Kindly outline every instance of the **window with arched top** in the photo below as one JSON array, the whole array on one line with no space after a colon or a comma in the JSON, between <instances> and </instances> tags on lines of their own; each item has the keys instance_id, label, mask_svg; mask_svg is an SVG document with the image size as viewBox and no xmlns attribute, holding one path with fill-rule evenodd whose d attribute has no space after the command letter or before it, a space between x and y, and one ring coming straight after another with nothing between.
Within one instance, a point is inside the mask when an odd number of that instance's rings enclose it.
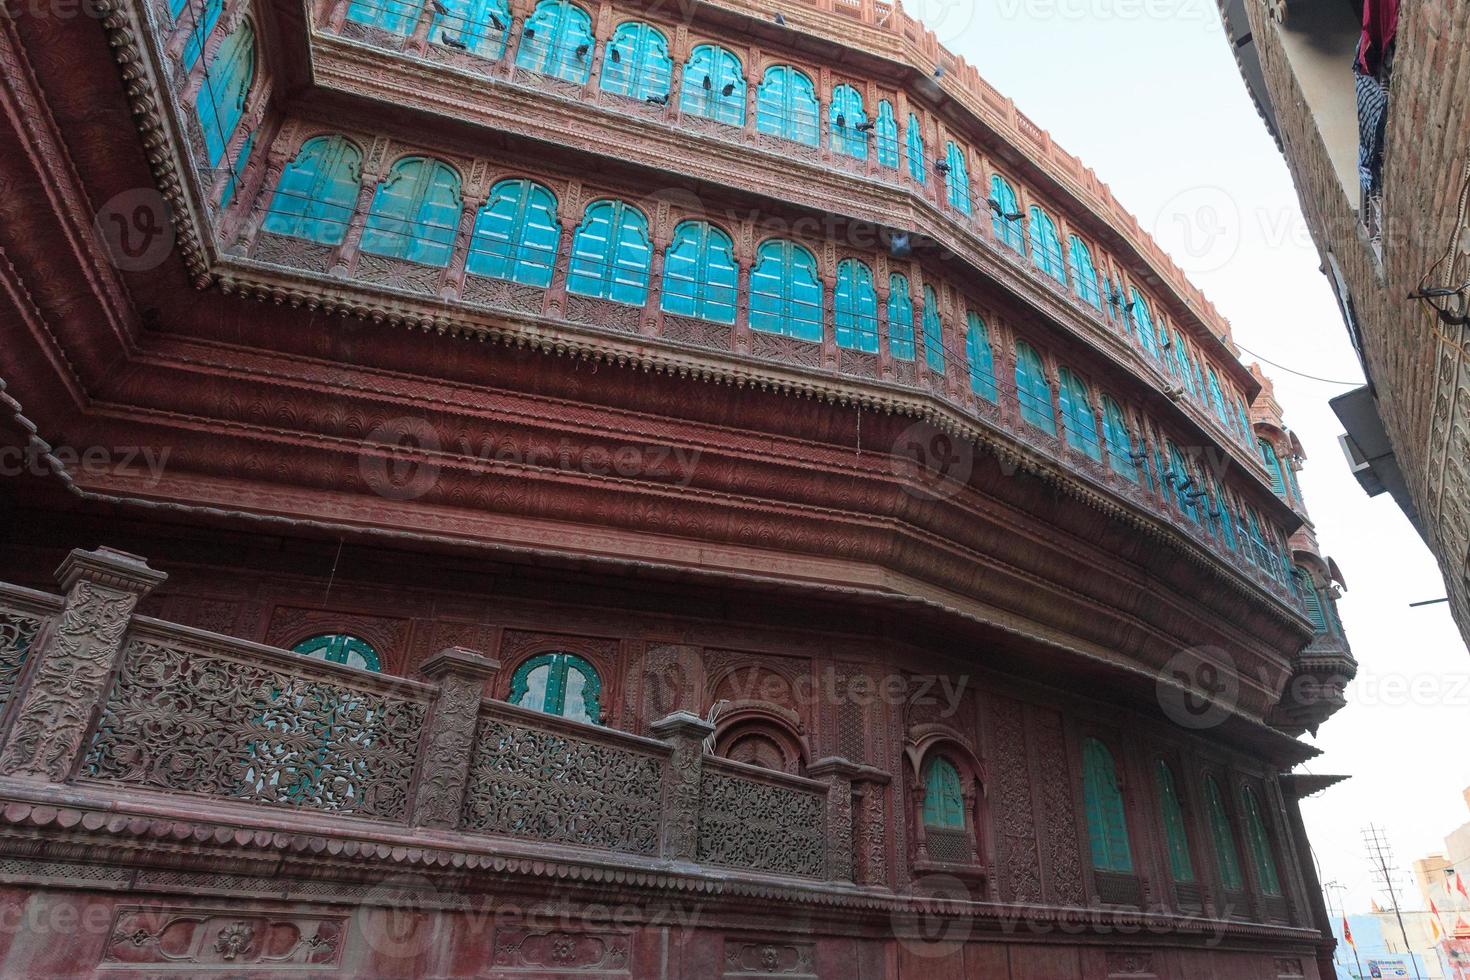
<instances>
[{"instance_id":1,"label":"window with arched top","mask_svg":"<svg viewBox=\"0 0 1470 980\"><path fill-rule=\"evenodd\" d=\"M596 43L588 13L580 7L565 0L541 0L524 23L516 56L516 67L580 84L589 81L593 49Z\"/></svg>"},{"instance_id":2,"label":"window with arched top","mask_svg":"<svg viewBox=\"0 0 1470 980\"><path fill-rule=\"evenodd\" d=\"M1281 462L1272 444L1266 438L1258 438L1259 451L1267 470L1273 492L1284 499L1287 495L1287 486Z\"/></svg>"},{"instance_id":3,"label":"window with arched top","mask_svg":"<svg viewBox=\"0 0 1470 980\"><path fill-rule=\"evenodd\" d=\"M292 648L293 652L315 659L377 672L382 670L381 657L369 642L355 635L344 633L314 635L297 643Z\"/></svg>"},{"instance_id":4,"label":"window with arched top","mask_svg":"<svg viewBox=\"0 0 1470 980\"><path fill-rule=\"evenodd\" d=\"M1216 780L1213 775L1206 775L1204 783L1205 789L1207 815L1217 867L1218 878L1222 889L1231 892L1243 891L1244 883L1232 828L1224 797Z\"/></svg>"},{"instance_id":5,"label":"window with arched top","mask_svg":"<svg viewBox=\"0 0 1470 980\"><path fill-rule=\"evenodd\" d=\"M969 174L964 151L955 143L949 140L946 146L945 162L947 171L945 175L947 199L951 207L968 216L972 212Z\"/></svg>"},{"instance_id":6,"label":"window with arched top","mask_svg":"<svg viewBox=\"0 0 1470 980\"><path fill-rule=\"evenodd\" d=\"M305 141L290 162L284 167L271 199L261 227L264 232L301 238L332 245L341 244L357 201L361 179L361 151L341 135L315 137Z\"/></svg>"},{"instance_id":7,"label":"window with arched top","mask_svg":"<svg viewBox=\"0 0 1470 980\"><path fill-rule=\"evenodd\" d=\"M1131 287L1130 315L1135 334L1144 350L1152 356L1158 357L1158 337L1149 304L1136 287Z\"/></svg>"},{"instance_id":8,"label":"window with arched top","mask_svg":"<svg viewBox=\"0 0 1470 980\"><path fill-rule=\"evenodd\" d=\"M434 4L435 13L430 23L429 38L432 43L489 60L499 60L505 53L511 19L505 0L440 0Z\"/></svg>"},{"instance_id":9,"label":"window with arched top","mask_svg":"<svg viewBox=\"0 0 1470 980\"><path fill-rule=\"evenodd\" d=\"M1098 276L1091 252L1086 243L1074 234L1070 236L1068 253L1074 291L1077 296L1097 309L1102 310L1102 296Z\"/></svg>"},{"instance_id":10,"label":"window with arched top","mask_svg":"<svg viewBox=\"0 0 1470 980\"><path fill-rule=\"evenodd\" d=\"M1157 759L1155 770L1155 779L1160 811L1160 820L1169 861L1170 875L1175 882L1192 883L1196 881L1181 797L1171 769L1165 760Z\"/></svg>"},{"instance_id":11,"label":"window with arched top","mask_svg":"<svg viewBox=\"0 0 1470 980\"><path fill-rule=\"evenodd\" d=\"M599 84L603 91L642 100L665 100L670 91L672 76L672 66L667 38L660 30L646 23L631 21L619 25L606 45Z\"/></svg>"},{"instance_id":12,"label":"window with arched top","mask_svg":"<svg viewBox=\"0 0 1470 980\"><path fill-rule=\"evenodd\" d=\"M190 72L203 54L209 38L217 25L223 9L223 0L196 0L187 6L192 23L189 34L181 53L181 62L184 72Z\"/></svg>"},{"instance_id":13,"label":"window with arched top","mask_svg":"<svg viewBox=\"0 0 1470 980\"><path fill-rule=\"evenodd\" d=\"M600 676L588 660L576 655L559 651L539 654L529 658L518 667L512 676L509 703L548 714L593 724L602 724L600 705L601 683Z\"/></svg>"},{"instance_id":14,"label":"window with arched top","mask_svg":"<svg viewBox=\"0 0 1470 980\"><path fill-rule=\"evenodd\" d=\"M887 307L889 350L893 358L904 361L913 361L915 357L914 330L914 315L910 283L907 277L893 272L890 276L890 287Z\"/></svg>"},{"instance_id":15,"label":"window with arched top","mask_svg":"<svg viewBox=\"0 0 1470 980\"><path fill-rule=\"evenodd\" d=\"M1229 549L1238 550L1238 541L1234 522L1224 489L1218 478L1211 477L1214 493L1213 507L1210 515L1215 525L1217 534L1221 536Z\"/></svg>"},{"instance_id":16,"label":"window with arched top","mask_svg":"<svg viewBox=\"0 0 1470 980\"><path fill-rule=\"evenodd\" d=\"M1195 361L1190 355L1187 345L1179 331L1175 328L1172 332L1169 354L1166 358L1171 371L1182 383L1191 396L1197 396L1197 387L1198 369Z\"/></svg>"},{"instance_id":17,"label":"window with arched top","mask_svg":"<svg viewBox=\"0 0 1470 980\"><path fill-rule=\"evenodd\" d=\"M823 290L814 255L803 246L787 240L771 239L759 245L750 278L750 300L749 321L752 329L781 334L812 342L821 342L823 329Z\"/></svg>"},{"instance_id":18,"label":"window with arched top","mask_svg":"<svg viewBox=\"0 0 1470 980\"><path fill-rule=\"evenodd\" d=\"M1269 834L1267 829L1263 810L1256 794L1250 786L1245 786L1242 792L1246 822L1247 840L1256 874L1257 882L1263 895L1270 897L1282 897L1282 889Z\"/></svg>"},{"instance_id":19,"label":"window with arched top","mask_svg":"<svg viewBox=\"0 0 1470 980\"><path fill-rule=\"evenodd\" d=\"M1136 483L1139 479L1139 468L1134 456L1136 451L1125 413L1115 399L1108 395L1103 395L1103 408L1104 433L1108 448L1110 468L1115 472Z\"/></svg>"},{"instance_id":20,"label":"window with arched top","mask_svg":"<svg viewBox=\"0 0 1470 980\"><path fill-rule=\"evenodd\" d=\"M664 257L664 271L660 303L665 312L723 323L732 323L736 320L738 273L731 237L719 228L707 222L690 220L680 223L675 229Z\"/></svg>"},{"instance_id":21,"label":"window with arched top","mask_svg":"<svg viewBox=\"0 0 1470 980\"><path fill-rule=\"evenodd\" d=\"M962 830L966 828L964 793L961 776L955 765L948 758L937 754L925 765L924 784L923 823L928 828L947 830Z\"/></svg>"},{"instance_id":22,"label":"window with arched top","mask_svg":"<svg viewBox=\"0 0 1470 980\"><path fill-rule=\"evenodd\" d=\"M1025 421L1051 435L1057 435L1050 388L1040 355L1026 342L1018 341L1016 345L1015 377L1020 414Z\"/></svg>"},{"instance_id":23,"label":"window with arched top","mask_svg":"<svg viewBox=\"0 0 1470 980\"><path fill-rule=\"evenodd\" d=\"M875 122L874 135L877 160L880 166L893 169L898 169L900 159L898 128L892 103L885 98L878 102Z\"/></svg>"},{"instance_id":24,"label":"window with arched top","mask_svg":"<svg viewBox=\"0 0 1470 980\"><path fill-rule=\"evenodd\" d=\"M1064 436L1067 443L1097 461L1101 461L1102 452L1097 433L1097 427L1087 383L1068 367L1061 367L1058 373L1058 398L1064 423Z\"/></svg>"},{"instance_id":25,"label":"window with arched top","mask_svg":"<svg viewBox=\"0 0 1470 980\"><path fill-rule=\"evenodd\" d=\"M255 37L249 22L243 20L222 43L208 66L196 95L195 113L204 141L208 167L218 167L224 159L230 143L242 119L255 71Z\"/></svg>"},{"instance_id":26,"label":"window with arched top","mask_svg":"<svg viewBox=\"0 0 1470 980\"><path fill-rule=\"evenodd\" d=\"M461 211L460 180L454 169L442 161L424 157L410 157L397 162L377 190L364 226L361 242L363 252L434 266L447 266Z\"/></svg>"},{"instance_id":27,"label":"window with arched top","mask_svg":"<svg viewBox=\"0 0 1470 980\"><path fill-rule=\"evenodd\" d=\"M1189 520L1197 525L1201 524L1197 502L1201 490L1192 470L1182 452L1172 441L1167 441L1169 468L1165 483L1172 487L1174 499L1180 509Z\"/></svg>"},{"instance_id":28,"label":"window with arched top","mask_svg":"<svg viewBox=\"0 0 1470 980\"><path fill-rule=\"evenodd\" d=\"M814 146L819 144L819 105L811 79L804 73L786 64L769 67L757 90L756 113L756 125L759 132Z\"/></svg>"},{"instance_id":29,"label":"window with arched top","mask_svg":"<svg viewBox=\"0 0 1470 980\"><path fill-rule=\"evenodd\" d=\"M873 353L878 351L878 339L877 296L871 271L865 263L853 258L848 258L838 262L834 301L835 337L838 347Z\"/></svg>"},{"instance_id":30,"label":"window with arched top","mask_svg":"<svg viewBox=\"0 0 1470 980\"><path fill-rule=\"evenodd\" d=\"M1326 606L1312 576L1303 568L1296 566L1293 571L1293 582L1316 633L1320 635L1329 633L1329 625L1325 610Z\"/></svg>"},{"instance_id":31,"label":"window with arched top","mask_svg":"<svg viewBox=\"0 0 1470 980\"><path fill-rule=\"evenodd\" d=\"M406 36L412 33L419 17L423 0L350 0L346 17L352 21L374 27L387 32Z\"/></svg>"},{"instance_id":32,"label":"window with arched top","mask_svg":"<svg viewBox=\"0 0 1470 980\"><path fill-rule=\"evenodd\" d=\"M507 179L494 184L473 226L465 270L471 274L510 280L544 288L550 285L561 233L557 217L557 199L548 187L527 179Z\"/></svg>"},{"instance_id":33,"label":"window with arched top","mask_svg":"<svg viewBox=\"0 0 1470 980\"><path fill-rule=\"evenodd\" d=\"M922 324L925 361L930 370L942 374L945 370L945 348L943 332L943 324L936 293L932 286L925 284L923 290Z\"/></svg>"},{"instance_id":34,"label":"window with arched top","mask_svg":"<svg viewBox=\"0 0 1470 980\"><path fill-rule=\"evenodd\" d=\"M574 236L567 280L567 292L638 306L646 302L651 255L647 217L637 208L621 200L602 199L589 203Z\"/></svg>"},{"instance_id":35,"label":"window with arched top","mask_svg":"<svg viewBox=\"0 0 1470 980\"><path fill-rule=\"evenodd\" d=\"M1062 254L1061 244L1058 231L1054 220L1046 211L1034 204L1030 209L1030 239L1033 262L1041 270L1059 282L1066 283L1066 269Z\"/></svg>"},{"instance_id":36,"label":"window with arched top","mask_svg":"<svg viewBox=\"0 0 1470 980\"><path fill-rule=\"evenodd\" d=\"M971 389L974 394L990 402L997 401L997 391L994 368L993 349L986 324L975 311L967 311L966 352Z\"/></svg>"},{"instance_id":37,"label":"window with arched top","mask_svg":"<svg viewBox=\"0 0 1470 980\"><path fill-rule=\"evenodd\" d=\"M828 111L830 140L832 151L859 159L866 159L868 154L868 134L870 129L862 95L854 86L840 83L833 90Z\"/></svg>"},{"instance_id":38,"label":"window with arched top","mask_svg":"<svg viewBox=\"0 0 1470 980\"><path fill-rule=\"evenodd\" d=\"M1098 739L1088 737L1083 741L1083 775L1084 803L1093 867L1102 871L1131 874L1134 868L1122 794L1113 757L1108 748Z\"/></svg>"},{"instance_id":39,"label":"window with arched top","mask_svg":"<svg viewBox=\"0 0 1470 980\"><path fill-rule=\"evenodd\" d=\"M925 145L920 121L916 114L910 112L906 128L906 146L909 172L912 179L921 184L926 183L927 167L925 159Z\"/></svg>"},{"instance_id":40,"label":"window with arched top","mask_svg":"<svg viewBox=\"0 0 1470 980\"><path fill-rule=\"evenodd\" d=\"M746 85L740 60L733 52L717 45L706 44L695 47L684 67L680 103L681 112L696 115L734 126L744 126L746 110Z\"/></svg>"},{"instance_id":41,"label":"window with arched top","mask_svg":"<svg viewBox=\"0 0 1470 980\"><path fill-rule=\"evenodd\" d=\"M1210 401L1218 418L1224 426L1228 428L1230 424L1221 387L1215 369L1211 366L1207 366L1207 370Z\"/></svg>"},{"instance_id":42,"label":"window with arched top","mask_svg":"<svg viewBox=\"0 0 1470 980\"><path fill-rule=\"evenodd\" d=\"M1008 181L996 173L992 176L990 195L988 202L992 212L992 225L996 239L1019 253L1025 254L1025 236L1023 226L1024 215L1020 208L1015 190Z\"/></svg>"}]
</instances>

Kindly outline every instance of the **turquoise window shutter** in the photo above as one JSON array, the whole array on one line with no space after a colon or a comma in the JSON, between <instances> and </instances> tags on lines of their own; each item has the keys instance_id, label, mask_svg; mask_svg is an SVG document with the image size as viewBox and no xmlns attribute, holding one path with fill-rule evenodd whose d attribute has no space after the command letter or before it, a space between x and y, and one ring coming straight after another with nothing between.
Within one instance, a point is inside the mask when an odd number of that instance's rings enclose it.
<instances>
[{"instance_id":1,"label":"turquoise window shutter","mask_svg":"<svg viewBox=\"0 0 1470 980\"><path fill-rule=\"evenodd\" d=\"M972 213L969 176L964 152L956 143L949 141L946 147L946 163L949 169L946 175L947 198L951 207L967 215Z\"/></svg>"},{"instance_id":2,"label":"turquoise window shutter","mask_svg":"<svg viewBox=\"0 0 1470 980\"><path fill-rule=\"evenodd\" d=\"M915 356L913 308L910 282L904 275L895 273L890 275L890 288L887 313L890 354L897 360L912 361Z\"/></svg>"},{"instance_id":3,"label":"turquoise window shutter","mask_svg":"<svg viewBox=\"0 0 1470 980\"><path fill-rule=\"evenodd\" d=\"M1262 894L1273 897L1281 897L1282 891L1261 807L1254 791L1248 786L1243 789L1243 796L1247 821L1247 837Z\"/></svg>"},{"instance_id":4,"label":"turquoise window shutter","mask_svg":"<svg viewBox=\"0 0 1470 980\"><path fill-rule=\"evenodd\" d=\"M433 266L447 266L461 210L458 174L443 161L412 156L396 163L376 192L364 229L361 248L365 252Z\"/></svg>"},{"instance_id":5,"label":"turquoise window shutter","mask_svg":"<svg viewBox=\"0 0 1470 980\"><path fill-rule=\"evenodd\" d=\"M736 316L736 297L738 274L731 238L721 230L705 222L686 221L676 227L664 259L664 275L661 291L661 306L666 312L725 323L734 323Z\"/></svg>"},{"instance_id":6,"label":"turquoise window shutter","mask_svg":"<svg viewBox=\"0 0 1470 980\"><path fill-rule=\"evenodd\" d=\"M906 130L906 139L909 171L912 178L920 184L926 183L927 166L925 155L925 145L922 134L922 127L916 114L910 113Z\"/></svg>"},{"instance_id":7,"label":"turquoise window shutter","mask_svg":"<svg viewBox=\"0 0 1470 980\"><path fill-rule=\"evenodd\" d=\"M1102 310L1102 297L1095 266L1090 250L1086 244L1075 235L1069 237L1069 256L1072 273L1073 289L1077 296L1097 309Z\"/></svg>"},{"instance_id":8,"label":"turquoise window shutter","mask_svg":"<svg viewBox=\"0 0 1470 980\"><path fill-rule=\"evenodd\" d=\"M1184 456L1177 446L1170 442L1168 446L1170 469L1173 476L1172 483L1175 499L1180 509L1189 520L1197 525L1201 524L1198 505L1194 502L1201 498L1189 496L1200 489Z\"/></svg>"},{"instance_id":9,"label":"turquoise window shutter","mask_svg":"<svg viewBox=\"0 0 1470 980\"><path fill-rule=\"evenodd\" d=\"M593 49L596 43L592 33L589 14L581 8L564 0L542 0L525 22L516 56L516 67L582 84L589 80Z\"/></svg>"},{"instance_id":10,"label":"turquoise window shutter","mask_svg":"<svg viewBox=\"0 0 1470 980\"><path fill-rule=\"evenodd\" d=\"M945 370L945 358L943 325L936 294L932 286L926 284L923 289L923 306L922 313L923 341L926 364L931 370L942 374Z\"/></svg>"},{"instance_id":11,"label":"turquoise window shutter","mask_svg":"<svg viewBox=\"0 0 1470 980\"><path fill-rule=\"evenodd\" d=\"M471 274L511 280L545 288L550 285L561 233L556 214L558 204L553 193L543 185L523 178L500 181L493 187L473 226L465 269Z\"/></svg>"},{"instance_id":12,"label":"turquoise window shutter","mask_svg":"<svg viewBox=\"0 0 1470 980\"><path fill-rule=\"evenodd\" d=\"M973 311L968 311L967 318L966 349L971 389L974 394L993 403L997 401L997 392L994 369L993 349L988 333L988 329L982 318Z\"/></svg>"},{"instance_id":13,"label":"turquoise window shutter","mask_svg":"<svg viewBox=\"0 0 1470 980\"><path fill-rule=\"evenodd\" d=\"M1206 775L1205 782L1207 811L1220 881L1223 888L1228 891L1241 891L1244 886L1238 855L1230 822L1221 791L1214 777Z\"/></svg>"},{"instance_id":14,"label":"turquoise window shutter","mask_svg":"<svg viewBox=\"0 0 1470 980\"><path fill-rule=\"evenodd\" d=\"M1059 282L1066 283L1066 269L1062 254L1059 235L1054 221L1048 213L1038 206L1033 205L1030 210L1030 237L1033 262L1041 270Z\"/></svg>"},{"instance_id":15,"label":"turquoise window shutter","mask_svg":"<svg viewBox=\"0 0 1470 980\"><path fill-rule=\"evenodd\" d=\"M746 84L739 58L730 51L715 45L700 45L693 50L683 72L680 103L681 111L708 118L733 126L744 126L746 112Z\"/></svg>"},{"instance_id":16,"label":"turquoise window shutter","mask_svg":"<svg viewBox=\"0 0 1470 980\"><path fill-rule=\"evenodd\" d=\"M836 344L841 347L873 353L878 351L877 298L870 269L861 261L849 258L839 261L834 299Z\"/></svg>"},{"instance_id":17,"label":"turquoise window shutter","mask_svg":"<svg viewBox=\"0 0 1470 980\"><path fill-rule=\"evenodd\" d=\"M355 22L366 24L388 32L406 36L412 33L422 7L422 0L351 0L346 17Z\"/></svg>"},{"instance_id":18,"label":"turquoise window shutter","mask_svg":"<svg viewBox=\"0 0 1470 980\"><path fill-rule=\"evenodd\" d=\"M1171 876L1175 882L1190 883L1195 882L1195 873L1189 848L1186 824L1178 792L1171 769L1161 758L1156 765L1156 787L1160 803L1160 814L1169 860Z\"/></svg>"},{"instance_id":19,"label":"turquoise window shutter","mask_svg":"<svg viewBox=\"0 0 1470 980\"><path fill-rule=\"evenodd\" d=\"M1223 487L1217 478L1213 480L1215 508L1218 514L1215 519L1228 547L1232 550L1238 550L1238 542L1229 504Z\"/></svg>"},{"instance_id":20,"label":"turquoise window shutter","mask_svg":"<svg viewBox=\"0 0 1470 980\"><path fill-rule=\"evenodd\" d=\"M926 767L923 821L926 827L963 830L966 826L964 796L962 781L957 768L947 759L941 756L932 759Z\"/></svg>"},{"instance_id":21,"label":"turquoise window shutter","mask_svg":"<svg viewBox=\"0 0 1470 980\"><path fill-rule=\"evenodd\" d=\"M185 72L191 71L200 58L220 18L223 8L223 0L188 0L187 5L193 24L189 36L181 53L181 64Z\"/></svg>"},{"instance_id":22,"label":"turquoise window shutter","mask_svg":"<svg viewBox=\"0 0 1470 980\"><path fill-rule=\"evenodd\" d=\"M769 68L757 92L757 131L813 146L819 145L819 107L812 81L803 73L789 66L774 66Z\"/></svg>"},{"instance_id":23,"label":"turquoise window shutter","mask_svg":"<svg viewBox=\"0 0 1470 980\"><path fill-rule=\"evenodd\" d=\"M1134 869L1123 801L1112 753L1096 738L1086 738L1083 744L1084 807L1088 826L1093 866L1100 870L1119 873L1131 873Z\"/></svg>"},{"instance_id":24,"label":"turquoise window shutter","mask_svg":"<svg viewBox=\"0 0 1470 980\"><path fill-rule=\"evenodd\" d=\"M812 342L821 342L823 326L823 291L812 253L796 243L773 239L762 243L757 250L756 261L751 273L750 324L752 329L781 334Z\"/></svg>"},{"instance_id":25,"label":"turquoise window shutter","mask_svg":"<svg viewBox=\"0 0 1470 980\"><path fill-rule=\"evenodd\" d=\"M876 117L874 138L878 164L887 168L898 169L900 158L898 128L892 103L885 99L879 101Z\"/></svg>"},{"instance_id":26,"label":"turquoise window shutter","mask_svg":"<svg viewBox=\"0 0 1470 980\"><path fill-rule=\"evenodd\" d=\"M1145 351L1153 357L1158 357L1158 337L1148 303L1135 286L1131 289L1132 311L1132 322L1135 333Z\"/></svg>"},{"instance_id":27,"label":"turquoise window shutter","mask_svg":"<svg viewBox=\"0 0 1470 980\"><path fill-rule=\"evenodd\" d=\"M1259 437L1258 446L1269 476L1273 492L1284 499L1287 495L1287 488L1281 463L1273 447L1268 440Z\"/></svg>"},{"instance_id":28,"label":"turquoise window shutter","mask_svg":"<svg viewBox=\"0 0 1470 980\"><path fill-rule=\"evenodd\" d=\"M1065 438L1069 444L1085 453L1090 458L1101 462L1102 452L1097 433L1097 425L1092 409L1089 391L1085 382L1068 368L1060 368L1058 379L1058 389L1066 426Z\"/></svg>"},{"instance_id":29,"label":"turquoise window shutter","mask_svg":"<svg viewBox=\"0 0 1470 980\"><path fill-rule=\"evenodd\" d=\"M1025 242L1022 217L1016 194L1009 182L999 175L993 175L991 181L991 194L989 202L992 212L993 231L997 239L1017 252L1024 254Z\"/></svg>"},{"instance_id":30,"label":"turquoise window shutter","mask_svg":"<svg viewBox=\"0 0 1470 980\"><path fill-rule=\"evenodd\" d=\"M1110 466L1114 471L1136 483L1139 479L1139 469L1137 463L1132 457L1135 451L1125 415L1120 405L1111 396L1103 395L1105 436L1108 444Z\"/></svg>"},{"instance_id":31,"label":"turquoise window shutter","mask_svg":"<svg viewBox=\"0 0 1470 980\"><path fill-rule=\"evenodd\" d=\"M548 714L593 724L602 724L602 714L600 709L601 687L600 677L593 666L584 658L568 653L554 652L533 656L521 664L512 676L509 700L512 704Z\"/></svg>"},{"instance_id":32,"label":"turquoise window shutter","mask_svg":"<svg viewBox=\"0 0 1470 980\"><path fill-rule=\"evenodd\" d=\"M265 232L303 238L331 245L341 244L356 204L361 180L361 154L356 146L340 135L315 137L306 141L283 171L271 200L262 228Z\"/></svg>"},{"instance_id":33,"label":"turquoise window shutter","mask_svg":"<svg viewBox=\"0 0 1470 980\"><path fill-rule=\"evenodd\" d=\"M858 127L867 126L868 120L861 94L853 86L844 84L834 87L828 113L832 152L840 153L859 159L866 159L868 154L867 131Z\"/></svg>"},{"instance_id":34,"label":"turquoise window shutter","mask_svg":"<svg viewBox=\"0 0 1470 980\"><path fill-rule=\"evenodd\" d=\"M204 139L208 167L218 167L225 156L229 144L242 119L255 68L254 33L248 21L242 21L233 33L224 40L206 71L196 97L196 116Z\"/></svg>"},{"instance_id":35,"label":"turquoise window shutter","mask_svg":"<svg viewBox=\"0 0 1470 980\"><path fill-rule=\"evenodd\" d=\"M602 199L588 205L574 236L567 286L569 292L640 306L646 302L651 254L646 218L640 210L622 200Z\"/></svg>"},{"instance_id":36,"label":"turquoise window shutter","mask_svg":"<svg viewBox=\"0 0 1470 980\"><path fill-rule=\"evenodd\" d=\"M349 634L324 634L305 639L293 646L293 652L315 659L377 672L381 671L381 658L371 644L359 637Z\"/></svg>"},{"instance_id":37,"label":"turquoise window shutter","mask_svg":"<svg viewBox=\"0 0 1470 980\"><path fill-rule=\"evenodd\" d=\"M466 52L488 60L499 60L505 53L511 19L504 0L440 0L430 24L429 38L431 42Z\"/></svg>"},{"instance_id":38,"label":"turquoise window shutter","mask_svg":"<svg viewBox=\"0 0 1470 980\"><path fill-rule=\"evenodd\" d=\"M1055 437L1056 429L1050 389L1040 355L1026 342L1018 342L1016 346L1016 364L1015 371L1018 401L1022 419Z\"/></svg>"},{"instance_id":39,"label":"turquoise window shutter","mask_svg":"<svg viewBox=\"0 0 1470 980\"><path fill-rule=\"evenodd\" d=\"M665 97L669 94L672 78L672 62L669 56L667 38L659 31L646 23L626 22L615 30L604 53L600 86L602 90L642 100Z\"/></svg>"}]
</instances>

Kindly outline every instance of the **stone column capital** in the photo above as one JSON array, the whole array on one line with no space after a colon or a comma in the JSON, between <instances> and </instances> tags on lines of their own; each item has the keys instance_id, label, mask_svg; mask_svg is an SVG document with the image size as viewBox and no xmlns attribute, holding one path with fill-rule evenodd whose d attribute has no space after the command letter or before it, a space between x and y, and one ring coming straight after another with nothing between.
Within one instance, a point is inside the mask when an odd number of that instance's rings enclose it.
<instances>
[{"instance_id":1,"label":"stone column capital","mask_svg":"<svg viewBox=\"0 0 1470 980\"><path fill-rule=\"evenodd\" d=\"M448 675L454 675L483 680L493 677L500 669L500 662L487 657L480 652L468 648L455 646L443 649L428 658L420 667L420 672L430 679L438 680Z\"/></svg>"},{"instance_id":2,"label":"stone column capital","mask_svg":"<svg viewBox=\"0 0 1470 980\"><path fill-rule=\"evenodd\" d=\"M92 551L73 549L55 572L57 580L64 590L69 591L78 581L85 581L103 587L127 593L142 598L167 579L166 573L150 568L144 558L104 546Z\"/></svg>"},{"instance_id":3,"label":"stone column capital","mask_svg":"<svg viewBox=\"0 0 1470 980\"><path fill-rule=\"evenodd\" d=\"M715 731L715 726L710 722L688 711L679 710L672 713L652 723L650 727L655 736L666 741L677 739L691 739L701 741Z\"/></svg>"}]
</instances>

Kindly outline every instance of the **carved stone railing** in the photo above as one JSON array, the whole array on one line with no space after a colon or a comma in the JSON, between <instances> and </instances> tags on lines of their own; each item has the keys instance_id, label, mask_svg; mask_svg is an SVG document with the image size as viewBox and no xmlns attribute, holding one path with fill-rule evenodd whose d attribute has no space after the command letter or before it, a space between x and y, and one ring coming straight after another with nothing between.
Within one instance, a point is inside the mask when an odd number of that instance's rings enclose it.
<instances>
[{"instance_id":1,"label":"carved stone railing","mask_svg":"<svg viewBox=\"0 0 1470 980\"><path fill-rule=\"evenodd\" d=\"M66 599L0 584L0 662L12 664L0 742L0 776L34 785L68 784L66 793L101 791L142 806L156 793L252 808L257 823L282 810L495 839L503 846L573 848L697 872L699 864L741 872L843 882L853 880L852 778L863 769L841 759L825 759L812 767L820 781L761 769L704 754L710 724L680 712L654 723L652 739L484 699L483 686L499 665L476 652L453 647L433 656L421 668L431 683L383 675L133 614L136 603L165 578L137 557L105 549L72 553L59 571Z\"/></svg>"}]
</instances>

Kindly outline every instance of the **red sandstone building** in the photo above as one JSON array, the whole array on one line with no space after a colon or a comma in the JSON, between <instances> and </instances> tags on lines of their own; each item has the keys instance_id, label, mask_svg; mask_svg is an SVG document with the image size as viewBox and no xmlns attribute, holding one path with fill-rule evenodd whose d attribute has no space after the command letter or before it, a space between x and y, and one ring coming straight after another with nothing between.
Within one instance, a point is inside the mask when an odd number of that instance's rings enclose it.
<instances>
[{"instance_id":1,"label":"red sandstone building","mask_svg":"<svg viewBox=\"0 0 1470 980\"><path fill-rule=\"evenodd\" d=\"M1301 454L1263 380L1238 363L1226 324L1086 169L898 8L869 0L771 8L733 0L687 6L391 0L104 0L82 12L29 8L0 24L0 276L5 526L0 558L0 971L13 976L308 974L363 977L1311 978L1330 971L1329 936L1296 800L1326 782L1291 771L1316 753L1298 737L1337 710L1354 666L1334 610L1335 570L1319 556L1294 476Z\"/></svg>"}]
</instances>

